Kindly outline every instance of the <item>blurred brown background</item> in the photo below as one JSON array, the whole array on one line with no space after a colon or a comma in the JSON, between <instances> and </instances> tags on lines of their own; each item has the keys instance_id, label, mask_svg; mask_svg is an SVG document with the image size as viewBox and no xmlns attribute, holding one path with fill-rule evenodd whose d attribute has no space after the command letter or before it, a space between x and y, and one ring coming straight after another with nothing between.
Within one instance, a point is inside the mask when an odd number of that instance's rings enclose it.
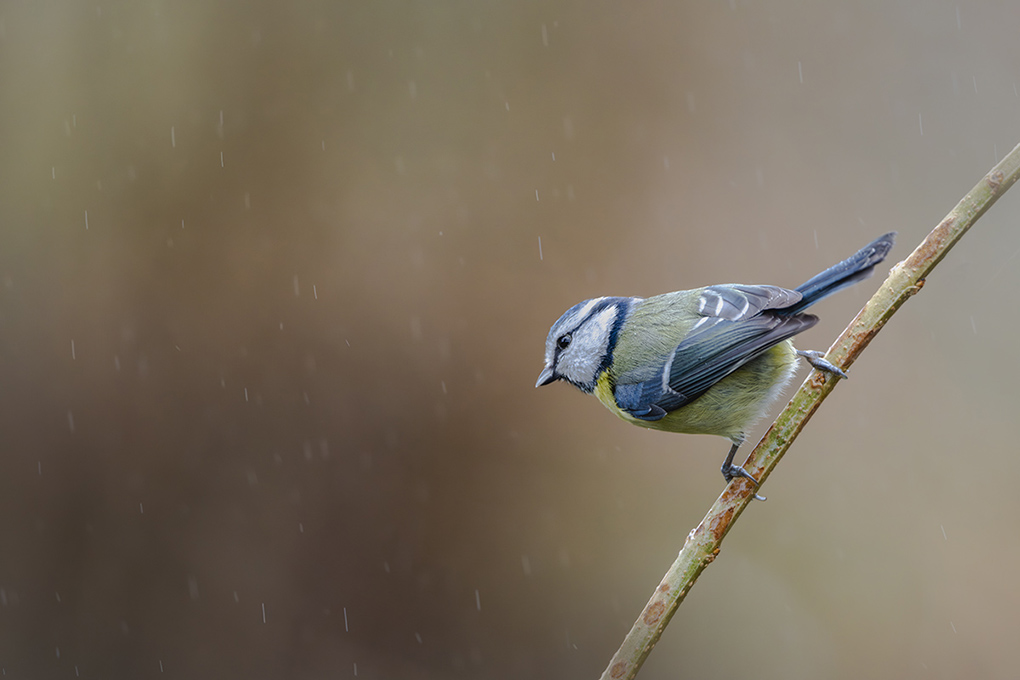
<instances>
[{"instance_id":1,"label":"blurred brown background","mask_svg":"<svg viewBox=\"0 0 1020 680\"><path fill-rule=\"evenodd\" d=\"M0 666L8 678L596 678L690 531L719 492L724 439L654 433L623 425L596 402L565 386L534 390L548 327L569 305L600 294L645 295L725 281L794 286L890 228L901 233L890 264L902 258L1020 137L1020 7L1004 2L797 3L735 1L707 3L239 3L201 2L3 3L0 16ZM914 678L1013 677L1020 658L1019 460L1016 453L1020 190L1015 189L986 215L874 343L798 441L693 592L648 662L642 678ZM880 282L881 275L818 306L823 321L798 344L824 350Z\"/></svg>"}]
</instances>

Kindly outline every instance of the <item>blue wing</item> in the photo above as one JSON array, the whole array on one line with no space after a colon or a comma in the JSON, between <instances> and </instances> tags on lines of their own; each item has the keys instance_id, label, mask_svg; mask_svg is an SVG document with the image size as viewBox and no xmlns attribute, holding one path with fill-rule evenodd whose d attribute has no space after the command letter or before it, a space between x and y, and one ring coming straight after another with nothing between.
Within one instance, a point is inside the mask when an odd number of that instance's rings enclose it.
<instances>
[{"instance_id":1,"label":"blue wing","mask_svg":"<svg viewBox=\"0 0 1020 680\"><path fill-rule=\"evenodd\" d=\"M717 382L772 347L817 323L817 317L805 314L786 316L774 313L801 301L799 292L771 286L724 285L705 288L699 298L697 312L701 318L671 353L663 357L650 379L647 366L640 376L618 375L614 391L618 406L635 418L654 421L687 404L703 394Z\"/></svg>"}]
</instances>

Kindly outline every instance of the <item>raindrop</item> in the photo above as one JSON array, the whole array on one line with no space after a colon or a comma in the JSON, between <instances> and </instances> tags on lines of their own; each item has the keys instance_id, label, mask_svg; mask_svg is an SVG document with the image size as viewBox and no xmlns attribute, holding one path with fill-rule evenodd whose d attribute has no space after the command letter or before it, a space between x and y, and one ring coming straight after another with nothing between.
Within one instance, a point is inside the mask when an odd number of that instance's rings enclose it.
<instances>
[{"instance_id":1,"label":"raindrop","mask_svg":"<svg viewBox=\"0 0 1020 680\"><path fill-rule=\"evenodd\" d=\"M538 240L538 244L540 260L541 261L544 259L543 256L541 237L539 235Z\"/></svg>"},{"instance_id":2,"label":"raindrop","mask_svg":"<svg viewBox=\"0 0 1020 680\"><path fill-rule=\"evenodd\" d=\"M224 154L222 150L220 153L220 158L221 168L225 167L224 166Z\"/></svg>"},{"instance_id":3,"label":"raindrop","mask_svg":"<svg viewBox=\"0 0 1020 680\"><path fill-rule=\"evenodd\" d=\"M175 135L175 128L173 125L171 128L171 140L172 148L176 148Z\"/></svg>"},{"instance_id":4,"label":"raindrop","mask_svg":"<svg viewBox=\"0 0 1020 680\"><path fill-rule=\"evenodd\" d=\"M345 632L349 632L348 616L347 613L346 607L343 608L344 616Z\"/></svg>"},{"instance_id":5,"label":"raindrop","mask_svg":"<svg viewBox=\"0 0 1020 680\"><path fill-rule=\"evenodd\" d=\"M479 591L477 588L475 591L476 607L479 612L481 610L480 595Z\"/></svg>"},{"instance_id":6,"label":"raindrop","mask_svg":"<svg viewBox=\"0 0 1020 680\"><path fill-rule=\"evenodd\" d=\"M85 229L87 230L89 229L88 220L88 216L87 211L88 210L84 211L85 221Z\"/></svg>"},{"instance_id":7,"label":"raindrop","mask_svg":"<svg viewBox=\"0 0 1020 680\"><path fill-rule=\"evenodd\" d=\"M263 601L262 606L262 618L264 625L266 622L266 613L265 604Z\"/></svg>"},{"instance_id":8,"label":"raindrop","mask_svg":"<svg viewBox=\"0 0 1020 680\"><path fill-rule=\"evenodd\" d=\"M547 47L549 46L548 33L546 24L542 24L541 31L543 46Z\"/></svg>"}]
</instances>

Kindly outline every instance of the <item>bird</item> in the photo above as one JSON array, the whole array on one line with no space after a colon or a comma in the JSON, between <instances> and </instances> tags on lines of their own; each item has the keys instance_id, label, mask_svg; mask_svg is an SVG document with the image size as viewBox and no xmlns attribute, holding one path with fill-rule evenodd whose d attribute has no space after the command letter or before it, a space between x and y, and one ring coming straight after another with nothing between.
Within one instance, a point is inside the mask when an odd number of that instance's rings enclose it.
<instances>
[{"instance_id":1,"label":"bird","mask_svg":"<svg viewBox=\"0 0 1020 680\"><path fill-rule=\"evenodd\" d=\"M736 477L748 478L756 488L759 482L733 460L749 429L762 417L795 373L801 356L817 369L845 379L847 374L825 359L822 352L795 349L791 338L815 325L819 319L803 310L834 293L869 277L894 245L896 231L882 235L845 260L825 270L792 290L772 285L721 284L647 297L598 297L571 306L551 327L545 343L545 362L535 387L562 380L591 395L622 419L637 426L678 433L719 435L732 443L720 470L727 483Z\"/></svg>"}]
</instances>

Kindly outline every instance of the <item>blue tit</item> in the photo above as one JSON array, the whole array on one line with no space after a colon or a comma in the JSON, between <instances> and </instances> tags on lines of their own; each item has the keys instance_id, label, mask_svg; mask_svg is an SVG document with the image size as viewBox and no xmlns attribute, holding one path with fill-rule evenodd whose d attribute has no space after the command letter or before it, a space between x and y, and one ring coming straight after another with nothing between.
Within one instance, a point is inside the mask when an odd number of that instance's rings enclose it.
<instances>
[{"instance_id":1,"label":"blue tit","mask_svg":"<svg viewBox=\"0 0 1020 680\"><path fill-rule=\"evenodd\" d=\"M758 482L732 459L749 429L759 420L795 373L799 354L819 369L845 377L839 369L823 359L821 353L795 350L790 338L816 324L819 318L802 312L821 299L870 276L894 244L895 232L883 235L853 255L792 290L770 285L725 284L663 294L645 299L633 297L603 297L584 301L567 310L551 327L546 341L545 365L537 381L536 388L563 379L586 393L593 393L612 413L635 425L672 432L719 435L728 438L732 444L721 469L727 483L737 475Z\"/></svg>"}]
</instances>

